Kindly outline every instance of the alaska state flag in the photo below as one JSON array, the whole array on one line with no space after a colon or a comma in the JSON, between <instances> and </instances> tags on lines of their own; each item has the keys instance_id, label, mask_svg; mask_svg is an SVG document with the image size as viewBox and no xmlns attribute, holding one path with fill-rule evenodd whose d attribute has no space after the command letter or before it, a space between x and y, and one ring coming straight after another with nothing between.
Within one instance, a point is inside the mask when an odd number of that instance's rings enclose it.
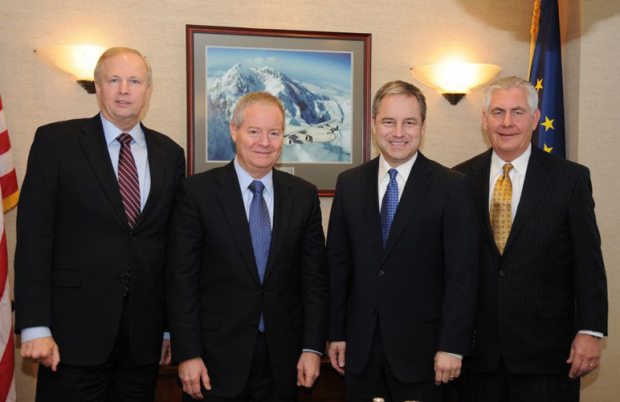
<instances>
[{"instance_id":1,"label":"alaska state flag","mask_svg":"<svg viewBox=\"0 0 620 402\"><path fill-rule=\"evenodd\" d=\"M538 128L534 132L532 143L545 151L565 158L565 135L561 54L561 48L558 9L558 0L535 0L532 27L532 45L534 49L531 59L529 79L539 93L539 107L541 111L541 116Z\"/></svg>"}]
</instances>

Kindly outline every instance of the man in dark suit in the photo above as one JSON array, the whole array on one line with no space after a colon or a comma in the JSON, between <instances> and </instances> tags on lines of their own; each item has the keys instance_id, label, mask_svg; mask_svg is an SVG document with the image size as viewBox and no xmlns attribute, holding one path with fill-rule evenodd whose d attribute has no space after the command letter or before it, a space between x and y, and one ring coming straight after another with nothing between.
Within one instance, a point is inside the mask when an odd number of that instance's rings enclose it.
<instances>
[{"instance_id":1,"label":"man in dark suit","mask_svg":"<svg viewBox=\"0 0 620 402\"><path fill-rule=\"evenodd\" d=\"M167 137L140 124L140 117L147 103L151 87L151 70L145 58L137 50L126 48L111 48L102 55L95 70L95 84L101 113L92 118L54 123L38 128L30 153L27 171L21 193L17 221L17 246L15 260L16 329L22 336L21 356L40 362L37 386L37 401L152 401L159 363L170 360L162 354L168 352L169 341L162 342L165 316L164 293L164 275L166 230L176 188L183 176L184 158L182 149Z\"/></svg>"},{"instance_id":2,"label":"man in dark suit","mask_svg":"<svg viewBox=\"0 0 620 402\"><path fill-rule=\"evenodd\" d=\"M477 279L477 225L468 179L426 158L418 149L425 130L426 105L424 96L418 88L401 80L386 83L375 95L372 114L373 129L380 156L339 176L330 218L327 248L331 291L328 352L333 367L345 375L348 400L370 401L374 397L382 397L389 401L420 400L427 402L442 400L446 383L459 376L462 356L470 352Z\"/></svg>"},{"instance_id":3,"label":"man in dark suit","mask_svg":"<svg viewBox=\"0 0 620 402\"><path fill-rule=\"evenodd\" d=\"M607 332L607 302L606 279L594 209L589 171L586 167L548 154L531 145L532 134L539 121L538 94L530 83L517 77L504 77L491 84L485 92L481 124L488 135L493 148L455 167L472 178L481 231L481 279L473 358L466 360L462 388L462 400L476 402L494 401L566 402L579 401L579 377L588 374L599 365L601 350L601 339Z\"/></svg>"},{"instance_id":4,"label":"man in dark suit","mask_svg":"<svg viewBox=\"0 0 620 402\"><path fill-rule=\"evenodd\" d=\"M282 149L284 129L284 110L278 99L264 92L246 94L236 105L230 125L231 134L236 147L236 158L227 165L190 177L184 181L172 223L169 252L170 267L167 277L167 292L172 340L173 360L179 362L179 372L186 398L205 399L211 401L247 401L295 400L298 385L310 387L319 374L320 356L325 346L328 294L327 276L324 263L324 239L317 188L301 179L274 169Z\"/></svg>"}]
</instances>

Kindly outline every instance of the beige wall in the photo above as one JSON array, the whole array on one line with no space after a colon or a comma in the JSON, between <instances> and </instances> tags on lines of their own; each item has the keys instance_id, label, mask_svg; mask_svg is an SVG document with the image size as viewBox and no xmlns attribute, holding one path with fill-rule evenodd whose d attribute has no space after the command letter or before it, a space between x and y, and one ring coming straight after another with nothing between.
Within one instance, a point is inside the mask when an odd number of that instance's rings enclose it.
<instances>
[{"instance_id":1,"label":"beige wall","mask_svg":"<svg viewBox=\"0 0 620 402\"><path fill-rule=\"evenodd\" d=\"M503 66L502 74L527 75L531 1L457 0L420 1L406 0L371 1L367 0L315 1L271 0L186 0L86 2L82 0L60 0L53 2L40 0L0 1L0 87L11 137L18 178L23 179L28 151L37 126L52 121L92 115L97 111L94 96L88 95L65 74L45 63L33 50L43 46L92 42L105 46L122 45L138 48L149 57L154 69L155 90L145 124L168 134L182 145L186 144L185 24L372 33L372 93L384 82L394 79L412 80L408 68L416 64L436 62L448 54L458 53L473 61L494 63ZM620 239L619 220L615 207L620 191L616 177L620 167L614 151L620 148L620 140L615 130L620 124L619 114L613 106L620 104L620 83L616 78L620 53L616 42L620 35L620 3L601 0L561 0L563 21L565 85L569 157L591 167L610 290L610 332L601 369L584 381L583 401L613 400L620 389L613 374L620 370L620 350L615 335L620 332L618 316L620 277L614 269L620 260L620 251L615 246ZM423 153L447 165L453 165L487 148L479 128L481 91L474 91L456 106L451 106L435 91L421 86L428 96L429 110L428 125ZM33 401L32 367L18 362L18 401ZM7 234L11 255L15 238L15 211L7 216ZM332 200L323 199L325 220Z\"/></svg>"},{"instance_id":2,"label":"beige wall","mask_svg":"<svg viewBox=\"0 0 620 402\"><path fill-rule=\"evenodd\" d=\"M618 175L620 171L620 158L618 158L620 117L618 106L620 102L620 88L617 63L620 59L620 50L617 43L620 36L620 3L601 0L587 0L581 6L581 35L568 40L581 48L579 60L565 78L565 82L571 81L579 96L574 109L568 112L576 114L571 134L577 140L572 142L571 156L591 169L599 228L601 232L604 257L607 271L610 308L609 321L609 337L606 342L601 370L583 383L585 401L608 401L617 400L620 389L616 374L620 371L620 345L617 340L620 329L620 274L617 269L620 262L620 251L618 247L620 240L620 216L618 212L618 201L620 194Z\"/></svg>"}]
</instances>

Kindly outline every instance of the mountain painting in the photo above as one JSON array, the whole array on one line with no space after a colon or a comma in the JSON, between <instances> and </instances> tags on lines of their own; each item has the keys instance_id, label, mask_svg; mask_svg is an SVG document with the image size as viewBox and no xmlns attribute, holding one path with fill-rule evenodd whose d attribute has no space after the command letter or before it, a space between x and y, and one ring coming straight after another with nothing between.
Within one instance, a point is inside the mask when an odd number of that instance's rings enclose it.
<instances>
[{"instance_id":1,"label":"mountain painting","mask_svg":"<svg viewBox=\"0 0 620 402\"><path fill-rule=\"evenodd\" d=\"M247 92L266 91L279 98L285 109L285 130L283 151L279 161L289 163L352 163L352 52L312 51L206 46L207 100L206 104L207 126L206 156L208 162L221 162L233 160L235 154L234 145L230 137L229 124L235 104Z\"/></svg>"}]
</instances>

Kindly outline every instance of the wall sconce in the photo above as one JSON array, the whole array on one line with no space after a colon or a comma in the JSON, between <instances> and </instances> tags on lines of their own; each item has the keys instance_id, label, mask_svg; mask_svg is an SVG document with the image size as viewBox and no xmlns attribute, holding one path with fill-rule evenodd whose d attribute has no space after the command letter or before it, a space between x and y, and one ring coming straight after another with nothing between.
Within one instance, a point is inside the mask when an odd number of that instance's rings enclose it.
<instances>
[{"instance_id":1,"label":"wall sconce","mask_svg":"<svg viewBox=\"0 0 620 402\"><path fill-rule=\"evenodd\" d=\"M94 69L101 54L104 52L105 48L99 46L83 45L71 45L69 46L53 46L43 47L34 51L47 61L56 67L73 75L78 84L82 86L88 93L95 94L94 75Z\"/></svg>"},{"instance_id":2,"label":"wall sconce","mask_svg":"<svg viewBox=\"0 0 620 402\"><path fill-rule=\"evenodd\" d=\"M488 64L457 62L452 63L428 64L417 66L411 68L412 75L417 79L429 87L437 89L448 101L450 104L455 105L468 93L470 89L483 85L496 76L501 69L499 65Z\"/></svg>"}]
</instances>

